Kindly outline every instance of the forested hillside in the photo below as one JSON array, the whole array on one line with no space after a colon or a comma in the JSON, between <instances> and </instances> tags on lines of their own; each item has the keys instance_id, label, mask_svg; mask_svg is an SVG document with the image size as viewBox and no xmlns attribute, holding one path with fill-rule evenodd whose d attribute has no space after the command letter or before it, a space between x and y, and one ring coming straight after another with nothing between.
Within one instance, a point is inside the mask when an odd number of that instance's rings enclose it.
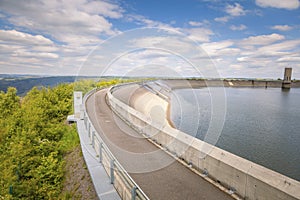
<instances>
[{"instance_id":1,"label":"forested hillside","mask_svg":"<svg viewBox=\"0 0 300 200\"><path fill-rule=\"evenodd\" d=\"M65 123L67 115L72 113L72 104L73 90L82 90L85 92L89 90L93 87L103 87L121 82L117 80L103 81L98 83L88 80L70 84L61 84L53 88L34 88L28 92L26 96L22 98L18 96L15 88L9 87L6 93L0 91L0 199L63 199L62 190L65 172L65 166L64 155L80 145L75 126L71 126Z\"/></svg>"},{"instance_id":2,"label":"forested hillside","mask_svg":"<svg viewBox=\"0 0 300 200\"><path fill-rule=\"evenodd\" d=\"M59 84L64 83L71 83L75 81L76 77L69 76L53 77L17 77L11 76L13 77L5 77L0 79L0 91L6 91L9 86L15 87L17 90L17 94L22 96L26 95L26 93L34 87L53 87Z\"/></svg>"},{"instance_id":3,"label":"forested hillside","mask_svg":"<svg viewBox=\"0 0 300 200\"><path fill-rule=\"evenodd\" d=\"M95 79L102 83L106 82L106 80L120 80L113 77L101 77L103 78L95 77L90 77L78 76L80 77L72 76L60 76L46 77L18 75L6 75L0 74L0 91L2 91L6 92L8 87L15 87L17 90L17 94L20 96L25 96L28 91L29 91L34 87L54 87L60 84L65 83L71 83L76 82L75 85L86 81L90 82L94 82L94 85L96 85ZM130 79L128 78L123 78L128 80Z\"/></svg>"},{"instance_id":4,"label":"forested hillside","mask_svg":"<svg viewBox=\"0 0 300 200\"><path fill-rule=\"evenodd\" d=\"M72 110L72 97L73 89L72 85L63 84L51 89L44 88L40 89L34 88L22 99L16 95L16 88L9 88L7 93L0 92L0 162L0 197L6 199L51 199L59 197L62 186L64 174L64 166L63 155L79 143L75 127L64 124L66 117Z\"/></svg>"}]
</instances>

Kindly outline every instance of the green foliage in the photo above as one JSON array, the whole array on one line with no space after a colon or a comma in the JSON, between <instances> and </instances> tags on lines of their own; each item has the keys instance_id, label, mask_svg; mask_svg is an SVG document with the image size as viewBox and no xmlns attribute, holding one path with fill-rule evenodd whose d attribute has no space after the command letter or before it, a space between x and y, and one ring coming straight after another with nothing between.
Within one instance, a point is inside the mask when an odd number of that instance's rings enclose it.
<instances>
[{"instance_id":1,"label":"green foliage","mask_svg":"<svg viewBox=\"0 0 300 200\"><path fill-rule=\"evenodd\" d=\"M95 80L87 79L82 79L84 80L80 80L74 83L74 91L82 91L83 93L84 94L93 89L94 88L96 88L96 82Z\"/></svg>"},{"instance_id":2,"label":"green foliage","mask_svg":"<svg viewBox=\"0 0 300 200\"><path fill-rule=\"evenodd\" d=\"M121 79L105 79L98 81L89 79L85 79L78 81L74 83L74 90L77 91L82 91L84 95L85 94L89 91L95 88L99 88L97 89L108 87L116 84L132 82L139 81L136 79L123 79L119 78Z\"/></svg>"},{"instance_id":3,"label":"green foliage","mask_svg":"<svg viewBox=\"0 0 300 200\"><path fill-rule=\"evenodd\" d=\"M7 91L7 93L5 93L1 91L0 94L0 118L3 118L1 119L8 117L8 116L13 114L20 106L19 102L20 100L20 98L16 95L17 91L15 88L9 87Z\"/></svg>"},{"instance_id":4,"label":"green foliage","mask_svg":"<svg viewBox=\"0 0 300 200\"><path fill-rule=\"evenodd\" d=\"M34 87L25 97L21 98L17 96L17 92L15 88L8 88L6 93L0 91L0 199L49 199L68 198L64 194L60 194L62 190L64 177L64 155L80 144L75 126L65 125L66 116L72 112L73 90L79 90L86 92L93 88L98 88L107 87L114 84L122 82L128 82L129 80L117 80L106 80L99 82L88 80L84 80L71 84L62 84L52 88L39 88Z\"/></svg>"},{"instance_id":5,"label":"green foliage","mask_svg":"<svg viewBox=\"0 0 300 200\"><path fill-rule=\"evenodd\" d=\"M20 99L16 94L17 92L15 88L9 87L6 93L5 93L1 91L0 94L0 144L1 142L7 133L8 129L12 126L11 120L6 120L9 119L14 118L14 115L16 111L20 108Z\"/></svg>"},{"instance_id":6,"label":"green foliage","mask_svg":"<svg viewBox=\"0 0 300 200\"><path fill-rule=\"evenodd\" d=\"M73 85L62 84L54 88L42 88L40 89L34 88L21 100L16 94L16 89L12 88L8 89L7 93L0 92L0 135L0 193L0 198L11 199L53 199L58 198L62 187L64 172L64 164L63 155L80 143L75 128L64 123L67 116L72 110Z\"/></svg>"},{"instance_id":7,"label":"green foliage","mask_svg":"<svg viewBox=\"0 0 300 200\"><path fill-rule=\"evenodd\" d=\"M60 141L58 145L58 147L60 150L61 151L66 152L70 151L76 147L79 143L79 138L77 134L76 126L74 125L72 125L70 129L69 127L65 129L63 136Z\"/></svg>"}]
</instances>

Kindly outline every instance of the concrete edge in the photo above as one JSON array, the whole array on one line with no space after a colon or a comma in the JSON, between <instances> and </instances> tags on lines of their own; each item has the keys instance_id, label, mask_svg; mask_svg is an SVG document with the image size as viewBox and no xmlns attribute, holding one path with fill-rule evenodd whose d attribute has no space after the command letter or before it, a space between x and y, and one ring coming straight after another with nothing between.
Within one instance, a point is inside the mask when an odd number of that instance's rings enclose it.
<instances>
[{"instance_id":1,"label":"concrete edge","mask_svg":"<svg viewBox=\"0 0 300 200\"><path fill-rule=\"evenodd\" d=\"M96 159L97 157L96 153L92 146L91 142L85 129L84 122L83 120L78 119L76 124L78 135L79 135L81 148L84 159L90 175L95 189L97 194L98 198L102 200L121 200L120 196L119 195L114 187L110 182L110 179L104 168L102 164Z\"/></svg>"}]
</instances>

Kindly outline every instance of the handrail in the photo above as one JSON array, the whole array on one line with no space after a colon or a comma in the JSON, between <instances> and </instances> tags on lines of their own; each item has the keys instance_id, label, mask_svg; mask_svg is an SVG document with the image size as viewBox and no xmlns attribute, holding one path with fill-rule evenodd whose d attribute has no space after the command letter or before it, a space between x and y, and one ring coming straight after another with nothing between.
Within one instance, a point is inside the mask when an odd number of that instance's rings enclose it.
<instances>
[{"instance_id":1,"label":"handrail","mask_svg":"<svg viewBox=\"0 0 300 200\"><path fill-rule=\"evenodd\" d=\"M131 188L131 199L134 200L137 198L143 200L149 200L149 198L138 185L119 162L110 150L101 137L97 132L90 119L86 111L86 107L85 104L87 99L94 93L99 89L95 88L94 89L85 94L84 99L83 97L84 111L84 123L86 128L88 132L89 137L91 138L93 147L98 154L99 156L99 162L102 162L103 155L106 154L110 161L110 172L106 171L110 177L112 185L113 183L114 185L114 175L116 169L122 177L123 181L125 185ZM96 146L96 142L97 140L98 150L100 152L97 152ZM128 85L128 83L125 84Z\"/></svg>"},{"instance_id":2,"label":"handrail","mask_svg":"<svg viewBox=\"0 0 300 200\"><path fill-rule=\"evenodd\" d=\"M142 84L143 87L155 94L159 96L165 100L168 101L170 100L170 95L169 97L170 91L168 88L166 88L154 81L155 82L151 81L153 82L147 82ZM158 90L151 86L150 85L150 84L154 84L158 86L159 87L161 88ZM168 94L164 94L163 92L164 91Z\"/></svg>"}]
</instances>

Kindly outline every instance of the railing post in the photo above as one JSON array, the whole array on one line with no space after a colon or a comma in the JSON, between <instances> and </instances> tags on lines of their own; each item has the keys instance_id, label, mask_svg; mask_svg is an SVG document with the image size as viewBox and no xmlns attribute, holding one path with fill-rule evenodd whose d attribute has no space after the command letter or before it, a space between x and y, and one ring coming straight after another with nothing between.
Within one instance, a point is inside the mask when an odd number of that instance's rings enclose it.
<instances>
[{"instance_id":1,"label":"railing post","mask_svg":"<svg viewBox=\"0 0 300 200\"><path fill-rule=\"evenodd\" d=\"M99 147L99 162L102 163L103 156L102 155L102 144L103 146L102 142L100 142Z\"/></svg>"},{"instance_id":2,"label":"railing post","mask_svg":"<svg viewBox=\"0 0 300 200\"><path fill-rule=\"evenodd\" d=\"M113 158L110 162L110 172L111 184L114 184L114 160Z\"/></svg>"},{"instance_id":3,"label":"railing post","mask_svg":"<svg viewBox=\"0 0 300 200\"><path fill-rule=\"evenodd\" d=\"M92 147L95 148L95 131L92 131Z\"/></svg>"},{"instance_id":4,"label":"railing post","mask_svg":"<svg viewBox=\"0 0 300 200\"><path fill-rule=\"evenodd\" d=\"M91 128L91 122L88 122L89 126L88 124L88 135L90 139L91 136L90 132Z\"/></svg>"},{"instance_id":5,"label":"railing post","mask_svg":"<svg viewBox=\"0 0 300 200\"><path fill-rule=\"evenodd\" d=\"M134 186L131 191L131 200L136 200L136 192L137 188L138 187Z\"/></svg>"},{"instance_id":6,"label":"railing post","mask_svg":"<svg viewBox=\"0 0 300 200\"><path fill-rule=\"evenodd\" d=\"M84 112L84 121L85 129L87 129L87 119L86 112Z\"/></svg>"},{"instance_id":7,"label":"railing post","mask_svg":"<svg viewBox=\"0 0 300 200\"><path fill-rule=\"evenodd\" d=\"M13 193L13 186L11 184L9 187L9 194L12 195Z\"/></svg>"}]
</instances>

